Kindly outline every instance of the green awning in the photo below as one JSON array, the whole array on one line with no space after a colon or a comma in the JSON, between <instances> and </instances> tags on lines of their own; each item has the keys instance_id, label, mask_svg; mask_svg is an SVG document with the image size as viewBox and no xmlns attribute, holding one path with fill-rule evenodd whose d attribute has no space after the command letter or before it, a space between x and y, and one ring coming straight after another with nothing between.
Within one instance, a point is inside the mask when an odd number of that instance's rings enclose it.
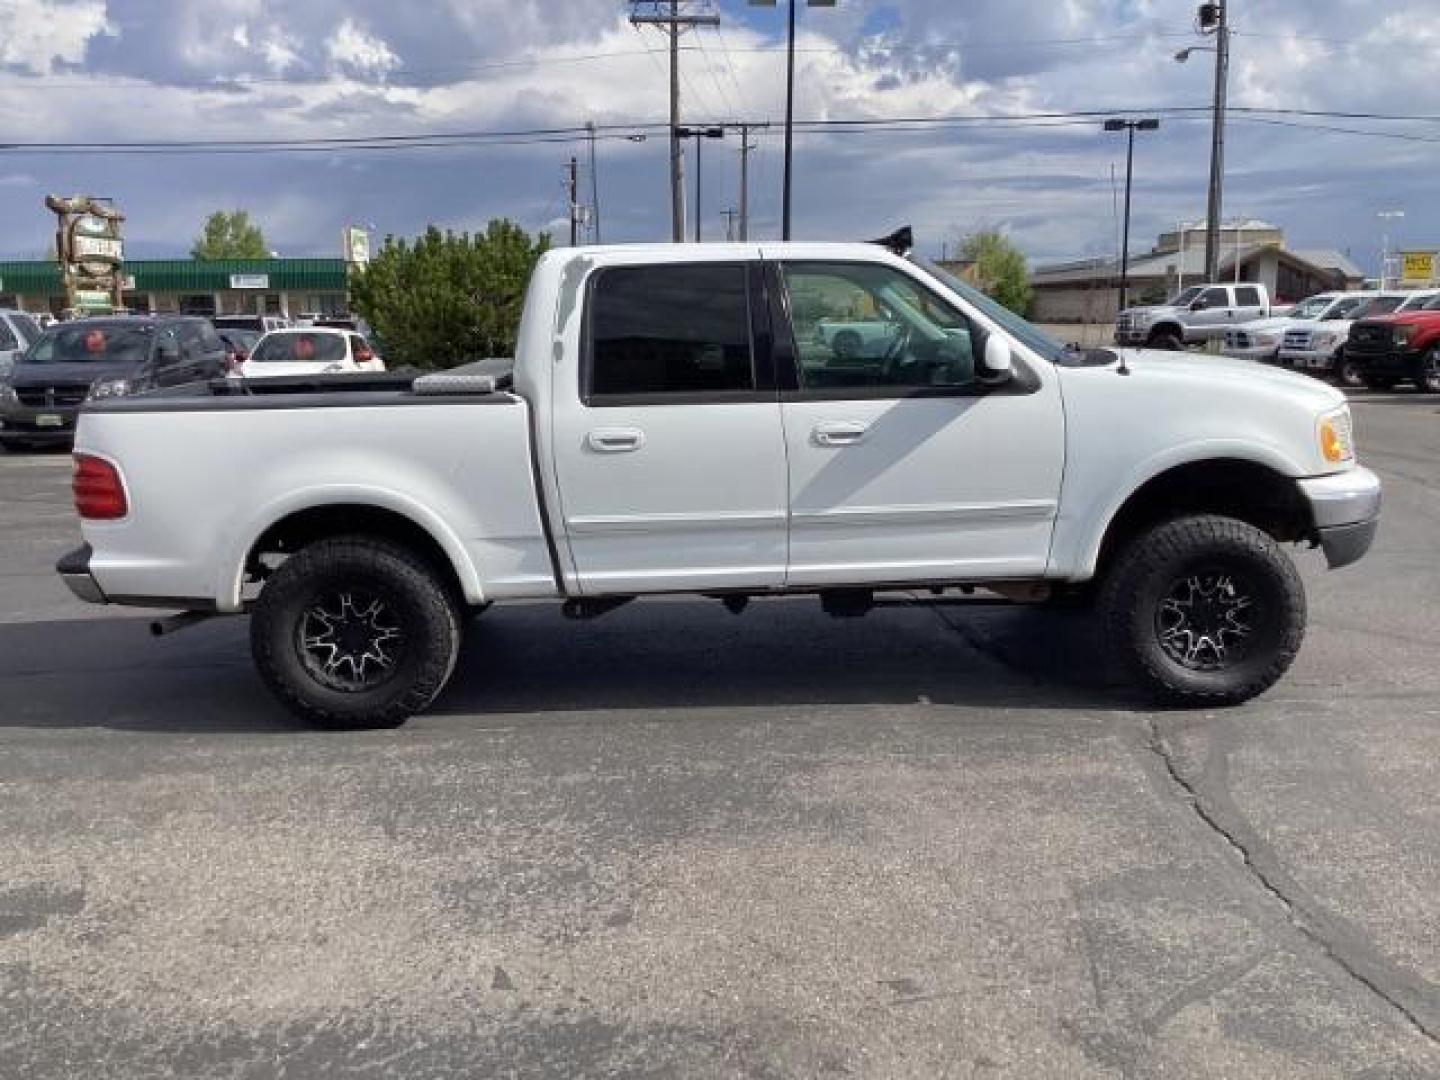
<instances>
[{"instance_id":1,"label":"green awning","mask_svg":"<svg viewBox=\"0 0 1440 1080\"><path fill-rule=\"evenodd\" d=\"M232 289L232 277L239 276L251 279L244 288L254 290L254 280L262 276L268 280L262 291L290 291L345 292L348 286L347 269L344 259L307 259L235 260L200 262L192 260L136 260L124 264L125 273L135 278L135 291L164 293L213 292ZM46 261L0 262L0 293L57 295L61 290L58 264Z\"/></svg>"}]
</instances>

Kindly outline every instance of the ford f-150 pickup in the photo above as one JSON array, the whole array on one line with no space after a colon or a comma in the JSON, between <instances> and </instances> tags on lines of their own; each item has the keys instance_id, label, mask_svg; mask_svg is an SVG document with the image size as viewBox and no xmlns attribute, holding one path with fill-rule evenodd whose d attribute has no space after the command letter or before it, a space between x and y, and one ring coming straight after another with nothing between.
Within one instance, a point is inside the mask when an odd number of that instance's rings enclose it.
<instances>
[{"instance_id":1,"label":"ford f-150 pickup","mask_svg":"<svg viewBox=\"0 0 1440 1080\"><path fill-rule=\"evenodd\" d=\"M1191 286L1183 290L1164 305L1129 307L1117 315L1115 339L1117 345L1179 350L1183 347L1224 338L1227 331L1236 326L1267 318L1273 314L1266 286L1256 283L1206 284Z\"/></svg>"},{"instance_id":2,"label":"ford f-150 pickup","mask_svg":"<svg viewBox=\"0 0 1440 1080\"><path fill-rule=\"evenodd\" d=\"M750 244L568 248L543 255L530 281L513 361L481 362L447 373L216 381L87 404L77 425L74 488L85 544L57 567L72 591L88 601L185 610L159 629L216 613L249 613L252 654L265 684L304 719L330 726L395 725L430 704L450 678L467 618L493 603L554 599L570 617L591 618L647 594L700 593L739 613L754 598L809 593L834 615L860 615L897 589L921 602L958 603L969 597L1092 606L1115 655L1140 684L1168 700L1208 705L1241 702L1271 686L1291 664L1305 631L1305 592L1284 543L1319 545L1333 568L1361 558L1377 529L1381 485L1355 458L1349 411L1338 391L1301 376L1233 360L1066 348L939 268L909 257L905 230L881 244ZM883 356L838 358L813 323L859 309L884 310L902 324ZM234 447L247 446L245 469L233 469Z\"/></svg>"}]
</instances>

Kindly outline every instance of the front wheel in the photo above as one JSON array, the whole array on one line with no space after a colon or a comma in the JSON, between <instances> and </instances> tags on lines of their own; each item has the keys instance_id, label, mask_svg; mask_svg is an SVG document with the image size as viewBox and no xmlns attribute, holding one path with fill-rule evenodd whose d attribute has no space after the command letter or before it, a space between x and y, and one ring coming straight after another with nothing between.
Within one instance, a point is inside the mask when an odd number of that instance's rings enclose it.
<instances>
[{"instance_id":1,"label":"front wheel","mask_svg":"<svg viewBox=\"0 0 1440 1080\"><path fill-rule=\"evenodd\" d=\"M1352 389L1364 386L1364 378L1362 370L1354 361L1347 357L1345 350L1341 348L1337 352L1332 365L1332 373L1334 380L1339 386Z\"/></svg>"},{"instance_id":2,"label":"front wheel","mask_svg":"<svg viewBox=\"0 0 1440 1080\"><path fill-rule=\"evenodd\" d=\"M456 663L461 635L459 614L452 592L428 564L396 544L363 536L323 540L304 548L281 564L263 588L251 618L250 634L253 659L265 684L281 702L308 723L327 728L372 728L397 726L429 705L442 690Z\"/></svg>"},{"instance_id":3,"label":"front wheel","mask_svg":"<svg viewBox=\"0 0 1440 1080\"><path fill-rule=\"evenodd\" d=\"M1135 681L1167 702L1198 706L1239 704L1267 690L1288 670L1303 640L1307 607L1302 583L1292 562L1265 532L1238 520L1216 516L1192 516L1165 522L1136 537L1119 553L1103 585L1099 605L1107 640Z\"/></svg>"},{"instance_id":4,"label":"front wheel","mask_svg":"<svg viewBox=\"0 0 1440 1080\"><path fill-rule=\"evenodd\" d=\"M1168 351L1181 351L1184 347L1183 340L1177 332L1167 330L1153 333L1146 344L1148 348Z\"/></svg>"},{"instance_id":5,"label":"front wheel","mask_svg":"<svg viewBox=\"0 0 1440 1080\"><path fill-rule=\"evenodd\" d=\"M1440 344L1437 344L1425 353L1417 363L1414 379L1417 388L1420 392L1433 394L1440 393Z\"/></svg>"}]
</instances>

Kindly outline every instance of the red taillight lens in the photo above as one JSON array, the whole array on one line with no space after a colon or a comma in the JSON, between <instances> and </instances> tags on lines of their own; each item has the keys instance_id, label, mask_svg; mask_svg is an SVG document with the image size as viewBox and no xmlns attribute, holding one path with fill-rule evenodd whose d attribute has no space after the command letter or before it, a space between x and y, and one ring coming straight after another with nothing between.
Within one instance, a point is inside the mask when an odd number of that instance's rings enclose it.
<instances>
[{"instance_id":1,"label":"red taillight lens","mask_svg":"<svg viewBox=\"0 0 1440 1080\"><path fill-rule=\"evenodd\" d=\"M89 520L117 520L128 514L128 504L119 471L108 461L85 454L75 454L72 487L75 506L81 518Z\"/></svg>"}]
</instances>

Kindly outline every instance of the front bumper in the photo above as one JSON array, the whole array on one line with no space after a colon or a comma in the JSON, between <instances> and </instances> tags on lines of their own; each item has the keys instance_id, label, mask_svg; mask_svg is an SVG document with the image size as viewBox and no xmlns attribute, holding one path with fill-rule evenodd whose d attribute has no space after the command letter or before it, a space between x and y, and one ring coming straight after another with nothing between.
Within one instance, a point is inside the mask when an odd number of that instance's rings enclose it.
<instances>
[{"instance_id":1,"label":"front bumper","mask_svg":"<svg viewBox=\"0 0 1440 1080\"><path fill-rule=\"evenodd\" d=\"M1313 370L1330 371L1335 365L1335 354L1333 350L1297 349L1282 348L1279 352L1280 361L1285 364L1298 370Z\"/></svg>"},{"instance_id":2,"label":"front bumper","mask_svg":"<svg viewBox=\"0 0 1440 1080\"><path fill-rule=\"evenodd\" d=\"M79 599L89 603L105 604L109 601L91 573L89 565L93 550L90 544L86 543L80 547L68 553L59 560L56 567L57 572L71 592Z\"/></svg>"},{"instance_id":3,"label":"front bumper","mask_svg":"<svg viewBox=\"0 0 1440 1080\"><path fill-rule=\"evenodd\" d=\"M1143 346L1147 343L1149 335L1149 327L1135 327L1126 329L1117 329L1114 338L1115 345L1127 347Z\"/></svg>"},{"instance_id":4,"label":"front bumper","mask_svg":"<svg viewBox=\"0 0 1440 1080\"><path fill-rule=\"evenodd\" d=\"M1377 531L1382 499L1382 486L1379 477L1369 469L1358 467L1342 473L1300 480L1299 487L1309 503L1316 531L1316 538L1332 570L1355 563L1369 551Z\"/></svg>"},{"instance_id":5,"label":"front bumper","mask_svg":"<svg viewBox=\"0 0 1440 1080\"><path fill-rule=\"evenodd\" d=\"M1347 349L1347 357L1363 374L1401 378L1411 378L1421 354L1397 348L1380 351L1370 351L1358 350L1352 346Z\"/></svg>"},{"instance_id":6,"label":"front bumper","mask_svg":"<svg viewBox=\"0 0 1440 1080\"><path fill-rule=\"evenodd\" d=\"M21 441L29 443L67 443L73 440L79 410L72 407L38 408L11 402L0 407L0 442Z\"/></svg>"},{"instance_id":7,"label":"front bumper","mask_svg":"<svg viewBox=\"0 0 1440 1080\"><path fill-rule=\"evenodd\" d=\"M1226 344L1222 350L1222 354L1229 357L1267 363L1275 362L1278 355L1278 347L1273 344L1265 345L1233 346Z\"/></svg>"}]
</instances>

